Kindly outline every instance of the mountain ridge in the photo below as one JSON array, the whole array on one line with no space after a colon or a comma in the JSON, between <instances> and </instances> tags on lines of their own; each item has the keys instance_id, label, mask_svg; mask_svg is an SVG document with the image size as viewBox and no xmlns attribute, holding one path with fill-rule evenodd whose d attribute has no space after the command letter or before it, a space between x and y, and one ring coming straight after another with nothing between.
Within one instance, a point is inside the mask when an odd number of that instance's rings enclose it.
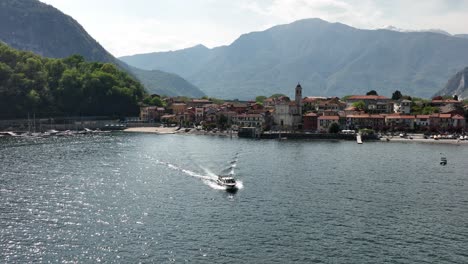
<instances>
[{"instance_id":1,"label":"mountain ridge","mask_svg":"<svg viewBox=\"0 0 468 264\"><path fill-rule=\"evenodd\" d=\"M51 5L34 0L2 0L0 3L0 40L4 42L13 48L21 50L30 51L42 56L53 58L62 58L77 54L81 55L89 61L95 61L115 64L135 76L137 75L134 68L117 59L88 34L84 28L73 18L63 13L59 10ZM181 95L199 97L205 95L199 89L182 78L174 74L170 74L160 71L149 71L142 74L142 70L138 70L140 80L144 83L147 90L151 93L164 93L168 95L175 96ZM180 86L164 86L175 82ZM154 80L159 80L164 82L154 82ZM165 81L164 78L170 78Z\"/></svg>"},{"instance_id":2,"label":"mountain ridge","mask_svg":"<svg viewBox=\"0 0 468 264\"><path fill-rule=\"evenodd\" d=\"M468 67L465 67L464 69L458 72L451 78L449 80L443 89L437 93L436 94L436 95L447 96L452 96L457 95L459 99L464 100L464 99L468 99Z\"/></svg>"},{"instance_id":3,"label":"mountain ridge","mask_svg":"<svg viewBox=\"0 0 468 264\"><path fill-rule=\"evenodd\" d=\"M165 52L128 56L121 59L135 66L158 69L178 74L203 89L206 94L217 97L247 99L257 95L267 95L278 92L290 94L295 83L300 81L307 95L329 95L343 96L349 94L364 93L370 90L377 90L382 94L390 95L397 89L416 96L427 97L431 96L443 87L448 78L464 66L468 60L468 39L430 32L408 32L402 33L383 29L373 30L362 30L340 23L330 23L320 19L304 19L288 24L275 26L263 31L243 34L230 45L209 49L204 49L195 56L194 47L179 51Z\"/></svg>"}]
</instances>

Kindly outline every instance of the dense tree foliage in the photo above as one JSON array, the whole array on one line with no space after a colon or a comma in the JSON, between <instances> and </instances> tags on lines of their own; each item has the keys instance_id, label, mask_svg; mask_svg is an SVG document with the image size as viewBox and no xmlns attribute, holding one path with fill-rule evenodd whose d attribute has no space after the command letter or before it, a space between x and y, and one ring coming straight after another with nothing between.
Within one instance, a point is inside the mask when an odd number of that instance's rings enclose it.
<instances>
[{"instance_id":1,"label":"dense tree foliage","mask_svg":"<svg viewBox=\"0 0 468 264\"><path fill-rule=\"evenodd\" d=\"M152 95L144 98L143 102L145 105L161 107L165 107L166 106L166 102L162 100L159 96L153 95Z\"/></svg>"},{"instance_id":2,"label":"dense tree foliage","mask_svg":"<svg viewBox=\"0 0 468 264\"><path fill-rule=\"evenodd\" d=\"M378 93L374 90L372 90L366 93L368 94L365 95L371 95L378 96Z\"/></svg>"},{"instance_id":3,"label":"dense tree foliage","mask_svg":"<svg viewBox=\"0 0 468 264\"><path fill-rule=\"evenodd\" d=\"M329 131L327 132L335 134L339 133L340 129L340 128L339 124L335 123L332 123L329 128Z\"/></svg>"},{"instance_id":4,"label":"dense tree foliage","mask_svg":"<svg viewBox=\"0 0 468 264\"><path fill-rule=\"evenodd\" d=\"M138 102L142 100L145 93L143 86L127 74L121 71L112 64L94 63L85 62L83 57L77 55L62 59L53 59L41 57L30 52L24 52L13 49L0 42L0 118L24 117L29 113L35 113L40 116L69 115L112 115L116 116L135 115L139 112Z\"/></svg>"},{"instance_id":5,"label":"dense tree foliage","mask_svg":"<svg viewBox=\"0 0 468 264\"><path fill-rule=\"evenodd\" d=\"M274 98L275 99L281 97L286 97L286 95L281 93L277 93L272 95L268 98Z\"/></svg>"},{"instance_id":6,"label":"dense tree foliage","mask_svg":"<svg viewBox=\"0 0 468 264\"><path fill-rule=\"evenodd\" d=\"M359 102L355 102L351 105L354 107L358 110L362 111L366 109L366 105L364 101L357 101Z\"/></svg>"},{"instance_id":7,"label":"dense tree foliage","mask_svg":"<svg viewBox=\"0 0 468 264\"><path fill-rule=\"evenodd\" d=\"M255 100L257 103L263 104L264 100L268 98L265 96L257 96Z\"/></svg>"},{"instance_id":8,"label":"dense tree foliage","mask_svg":"<svg viewBox=\"0 0 468 264\"><path fill-rule=\"evenodd\" d=\"M396 90L392 95L392 100L399 100L403 97L402 93L398 90Z\"/></svg>"}]
</instances>

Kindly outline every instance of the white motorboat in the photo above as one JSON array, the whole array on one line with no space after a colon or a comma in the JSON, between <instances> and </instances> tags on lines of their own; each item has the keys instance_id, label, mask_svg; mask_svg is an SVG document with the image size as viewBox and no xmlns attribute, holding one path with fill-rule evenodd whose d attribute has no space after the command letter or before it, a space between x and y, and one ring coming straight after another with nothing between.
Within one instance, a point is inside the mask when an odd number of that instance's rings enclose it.
<instances>
[{"instance_id":1,"label":"white motorboat","mask_svg":"<svg viewBox=\"0 0 468 264\"><path fill-rule=\"evenodd\" d=\"M225 187L227 191L233 191L237 190L236 182L234 178L231 176L218 176L217 183L219 185Z\"/></svg>"}]
</instances>

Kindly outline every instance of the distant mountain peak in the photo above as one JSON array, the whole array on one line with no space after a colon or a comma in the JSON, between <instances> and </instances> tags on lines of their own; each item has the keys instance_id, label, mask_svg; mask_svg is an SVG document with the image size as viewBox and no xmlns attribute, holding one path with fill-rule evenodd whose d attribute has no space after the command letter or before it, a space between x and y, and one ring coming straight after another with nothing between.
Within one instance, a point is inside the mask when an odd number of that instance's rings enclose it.
<instances>
[{"instance_id":1,"label":"distant mountain peak","mask_svg":"<svg viewBox=\"0 0 468 264\"><path fill-rule=\"evenodd\" d=\"M244 34L229 45L210 49L191 48L172 52L162 52L129 56L121 59L132 65L146 69L157 69L178 74L200 88L209 96L234 99L250 99L257 95L270 95L276 93L290 94L299 79L304 93L311 96L342 96L348 94L362 94L374 89L380 93L389 96L397 89L419 97L430 97L443 86L454 70L465 66L468 59L468 40L439 34L430 34L411 32L396 34L386 30L363 30L339 23L330 23L320 19L314 18L301 20L288 24L280 25L261 31Z\"/></svg>"},{"instance_id":2,"label":"distant mountain peak","mask_svg":"<svg viewBox=\"0 0 468 264\"><path fill-rule=\"evenodd\" d=\"M386 30L398 32L407 33L421 32L436 33L445 35L449 36L453 36L450 33L441 29L431 29L415 30L403 29L390 25L383 28L381 29Z\"/></svg>"}]
</instances>

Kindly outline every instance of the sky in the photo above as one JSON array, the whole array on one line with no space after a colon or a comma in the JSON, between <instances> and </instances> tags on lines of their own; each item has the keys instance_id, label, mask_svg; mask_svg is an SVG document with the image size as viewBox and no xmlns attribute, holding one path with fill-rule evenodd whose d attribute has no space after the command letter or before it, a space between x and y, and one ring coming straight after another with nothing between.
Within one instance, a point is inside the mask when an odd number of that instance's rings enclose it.
<instances>
[{"instance_id":1,"label":"sky","mask_svg":"<svg viewBox=\"0 0 468 264\"><path fill-rule=\"evenodd\" d=\"M94 38L116 57L127 55L160 51L176 50L202 44L210 48L230 44L242 34L266 29L276 25L290 23L299 19L318 18L331 22L338 22L362 29L375 29L390 26L409 30L440 29L453 34L468 33L468 0L321 0L153 0L40 0L46 3L52 5L77 20L87 31Z\"/></svg>"}]
</instances>

